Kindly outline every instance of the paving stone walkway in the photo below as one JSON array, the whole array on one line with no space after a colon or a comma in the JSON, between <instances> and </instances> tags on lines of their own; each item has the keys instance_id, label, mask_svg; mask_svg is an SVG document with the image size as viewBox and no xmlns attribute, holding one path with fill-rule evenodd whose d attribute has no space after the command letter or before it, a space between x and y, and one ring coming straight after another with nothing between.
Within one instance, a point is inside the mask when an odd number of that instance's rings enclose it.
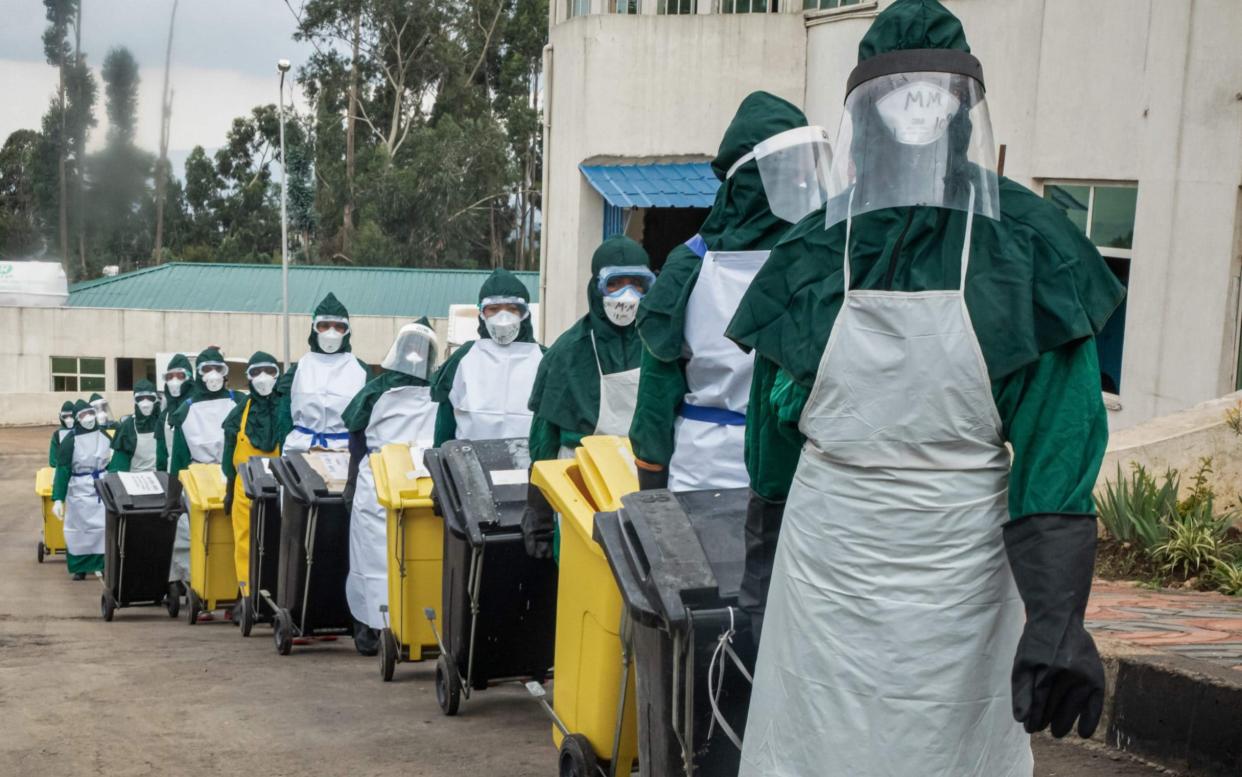
<instances>
[{"instance_id":1,"label":"paving stone walkway","mask_svg":"<svg viewBox=\"0 0 1242 777\"><path fill-rule=\"evenodd\" d=\"M1087 625L1093 633L1209 662L1242 671L1242 598L1202 592L1146 589L1130 583L1106 582L1096 580L1086 615Z\"/></svg>"}]
</instances>

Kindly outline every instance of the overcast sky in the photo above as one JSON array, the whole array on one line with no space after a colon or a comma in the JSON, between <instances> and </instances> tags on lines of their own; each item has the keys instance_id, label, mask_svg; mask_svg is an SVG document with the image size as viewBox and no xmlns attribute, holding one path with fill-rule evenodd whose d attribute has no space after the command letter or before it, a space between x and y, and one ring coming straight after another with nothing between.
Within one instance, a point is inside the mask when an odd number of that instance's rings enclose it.
<instances>
[{"instance_id":1,"label":"overcast sky","mask_svg":"<svg viewBox=\"0 0 1242 777\"><path fill-rule=\"evenodd\" d=\"M171 75L174 97L169 154L180 178L181 162L195 144L211 149L221 145L233 118L247 113L256 105L276 102L278 90L276 60L288 57L296 69L312 52L311 46L292 41L295 19L283 0L181 0L176 17ZM140 65L138 144L153 152L158 151L160 106L164 55L172 0L82 0L82 47L99 84L98 124L87 145L95 149L102 145L108 128L99 69L109 48L127 46ZM57 84L57 70L45 62L41 39L46 22L42 0L0 0L0 143L16 128L37 129ZM296 9L302 0L290 0Z\"/></svg>"}]
</instances>

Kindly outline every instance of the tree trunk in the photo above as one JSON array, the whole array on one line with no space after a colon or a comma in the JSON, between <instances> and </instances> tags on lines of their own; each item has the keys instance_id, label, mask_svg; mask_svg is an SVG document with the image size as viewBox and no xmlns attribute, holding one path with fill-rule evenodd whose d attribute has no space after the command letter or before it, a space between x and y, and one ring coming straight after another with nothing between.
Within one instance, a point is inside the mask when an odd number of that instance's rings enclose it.
<instances>
[{"instance_id":1,"label":"tree trunk","mask_svg":"<svg viewBox=\"0 0 1242 777\"><path fill-rule=\"evenodd\" d=\"M76 148L77 165L76 188L77 196L75 204L79 259L82 277L86 277L88 273L86 254L84 220L85 207L84 192L86 122L82 121L79 126ZM82 64L80 44L81 38L81 25L82 1L77 3L77 11L75 29L75 68Z\"/></svg>"},{"instance_id":2,"label":"tree trunk","mask_svg":"<svg viewBox=\"0 0 1242 777\"><path fill-rule=\"evenodd\" d=\"M171 12L167 39L162 100L160 154L155 170L156 210L156 229L152 257L153 262L158 265L162 262L164 223L165 183L169 174L168 151L171 111L171 95L169 89L169 80L171 53L173 40L174 22L179 0L174 0Z\"/></svg>"},{"instance_id":3,"label":"tree trunk","mask_svg":"<svg viewBox=\"0 0 1242 777\"><path fill-rule=\"evenodd\" d=\"M66 119L67 115L67 104L65 86L65 61L62 48L62 53L59 70L59 83L58 90L60 105L60 135L58 145L59 209L58 218L59 240L62 260L68 268L69 254L66 158L68 147Z\"/></svg>"},{"instance_id":4,"label":"tree trunk","mask_svg":"<svg viewBox=\"0 0 1242 777\"><path fill-rule=\"evenodd\" d=\"M353 35L346 142L346 198L343 209L341 253L350 257L352 232L352 223L355 200L354 180L355 174L355 133L358 93L358 62L360 46L361 20L361 4L355 14Z\"/></svg>"}]
</instances>

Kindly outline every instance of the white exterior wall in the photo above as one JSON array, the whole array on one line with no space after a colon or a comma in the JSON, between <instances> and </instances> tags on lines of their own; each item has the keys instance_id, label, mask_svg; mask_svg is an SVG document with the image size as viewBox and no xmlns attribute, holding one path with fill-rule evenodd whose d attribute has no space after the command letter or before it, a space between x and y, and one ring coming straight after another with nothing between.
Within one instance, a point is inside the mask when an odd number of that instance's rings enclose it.
<instances>
[{"instance_id":1,"label":"white exterior wall","mask_svg":"<svg viewBox=\"0 0 1242 777\"><path fill-rule=\"evenodd\" d=\"M121 415L132 411L132 393L116 391L116 358L154 358L157 353L182 351L196 353L209 345L219 346L227 358L247 359L255 350L264 350L280 358L284 346L281 315L81 308L0 308L0 329L13 335L0 341L0 425L51 424L62 402L88 396L91 392L51 392L51 356L102 357L105 361L107 391L101 391ZM413 319L392 317L351 316L351 344L354 353L369 364L377 364L384 358L398 330ZM291 317L291 356L295 360L307 350L306 338L310 330L310 315L295 315ZM432 320L444 354L446 319Z\"/></svg>"},{"instance_id":2,"label":"white exterior wall","mask_svg":"<svg viewBox=\"0 0 1242 777\"><path fill-rule=\"evenodd\" d=\"M663 16L646 14L635 16L599 15L574 18L551 27L545 99L545 183L541 298L555 301L544 305L543 342L550 342L586 311L585 289L592 253L602 240L603 202L578 169L579 163L599 157L711 159L738 104L750 92L763 88L798 104L803 100L805 68L805 31L800 14ZM552 3L552 13L564 16L564 1Z\"/></svg>"},{"instance_id":3,"label":"white exterior wall","mask_svg":"<svg viewBox=\"0 0 1242 777\"><path fill-rule=\"evenodd\" d=\"M1239 351L1239 298L1242 293L1242 91L1242 2L1230 0L943 0L962 21L973 51L983 62L995 140L1007 146L1006 175L1040 192L1045 180L1138 183L1138 195L1119 409L1109 411L1113 428L1126 427L1233 391ZM551 89L544 274L550 336L560 332L581 310L588 258L602 230L602 202L578 172L576 164L593 156L711 155L739 99L759 87L790 97L804 106L809 118L836 136L848 74L856 63L858 42L887 0L832 11L754 16L640 17L592 16L553 25L551 36L556 64Z\"/></svg>"}]
</instances>

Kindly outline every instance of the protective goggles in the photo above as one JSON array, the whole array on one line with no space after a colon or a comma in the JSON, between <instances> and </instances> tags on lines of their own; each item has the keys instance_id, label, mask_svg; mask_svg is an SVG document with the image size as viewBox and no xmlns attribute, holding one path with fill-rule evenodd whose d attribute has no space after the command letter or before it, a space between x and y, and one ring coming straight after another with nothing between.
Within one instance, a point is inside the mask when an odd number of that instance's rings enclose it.
<instances>
[{"instance_id":1,"label":"protective goggles","mask_svg":"<svg viewBox=\"0 0 1242 777\"><path fill-rule=\"evenodd\" d=\"M648 292L656 277L646 266L610 266L600 269L597 286L601 294L606 297L620 294L627 288L633 288L644 295Z\"/></svg>"},{"instance_id":2,"label":"protective goggles","mask_svg":"<svg viewBox=\"0 0 1242 777\"><path fill-rule=\"evenodd\" d=\"M510 310L525 320L529 315L529 303L520 297L512 296L485 297L479 305L482 316L486 318L504 310Z\"/></svg>"},{"instance_id":3,"label":"protective goggles","mask_svg":"<svg viewBox=\"0 0 1242 777\"><path fill-rule=\"evenodd\" d=\"M72 421L74 417L73 413L62 413L58 416L62 422Z\"/></svg>"},{"instance_id":4,"label":"protective goggles","mask_svg":"<svg viewBox=\"0 0 1242 777\"><path fill-rule=\"evenodd\" d=\"M197 366L199 376L203 376L210 373L217 373L226 376L229 374L229 369L227 364L223 362L203 362Z\"/></svg>"},{"instance_id":5,"label":"protective goggles","mask_svg":"<svg viewBox=\"0 0 1242 777\"><path fill-rule=\"evenodd\" d=\"M88 418L94 419L96 416L96 411L93 407L79 411L76 415L75 418L80 422Z\"/></svg>"},{"instance_id":6,"label":"protective goggles","mask_svg":"<svg viewBox=\"0 0 1242 777\"><path fill-rule=\"evenodd\" d=\"M349 319L345 318L332 316L322 316L314 318L312 326L317 333L325 333L329 331L334 330L342 335L347 335L350 331Z\"/></svg>"},{"instance_id":7,"label":"protective goggles","mask_svg":"<svg viewBox=\"0 0 1242 777\"><path fill-rule=\"evenodd\" d=\"M278 365L273 363L256 363L248 367L246 371L246 375L248 379L252 380L257 376L266 374L272 377L278 377L280 372Z\"/></svg>"},{"instance_id":8,"label":"protective goggles","mask_svg":"<svg viewBox=\"0 0 1242 777\"><path fill-rule=\"evenodd\" d=\"M189 378L189 374L186 370L179 368L167 371L163 375L164 382L180 379L181 380L185 380Z\"/></svg>"},{"instance_id":9,"label":"protective goggles","mask_svg":"<svg viewBox=\"0 0 1242 777\"><path fill-rule=\"evenodd\" d=\"M135 393L134 398L135 402L139 402L145 400L158 401L158 397L155 393L147 392L140 393Z\"/></svg>"}]
</instances>

